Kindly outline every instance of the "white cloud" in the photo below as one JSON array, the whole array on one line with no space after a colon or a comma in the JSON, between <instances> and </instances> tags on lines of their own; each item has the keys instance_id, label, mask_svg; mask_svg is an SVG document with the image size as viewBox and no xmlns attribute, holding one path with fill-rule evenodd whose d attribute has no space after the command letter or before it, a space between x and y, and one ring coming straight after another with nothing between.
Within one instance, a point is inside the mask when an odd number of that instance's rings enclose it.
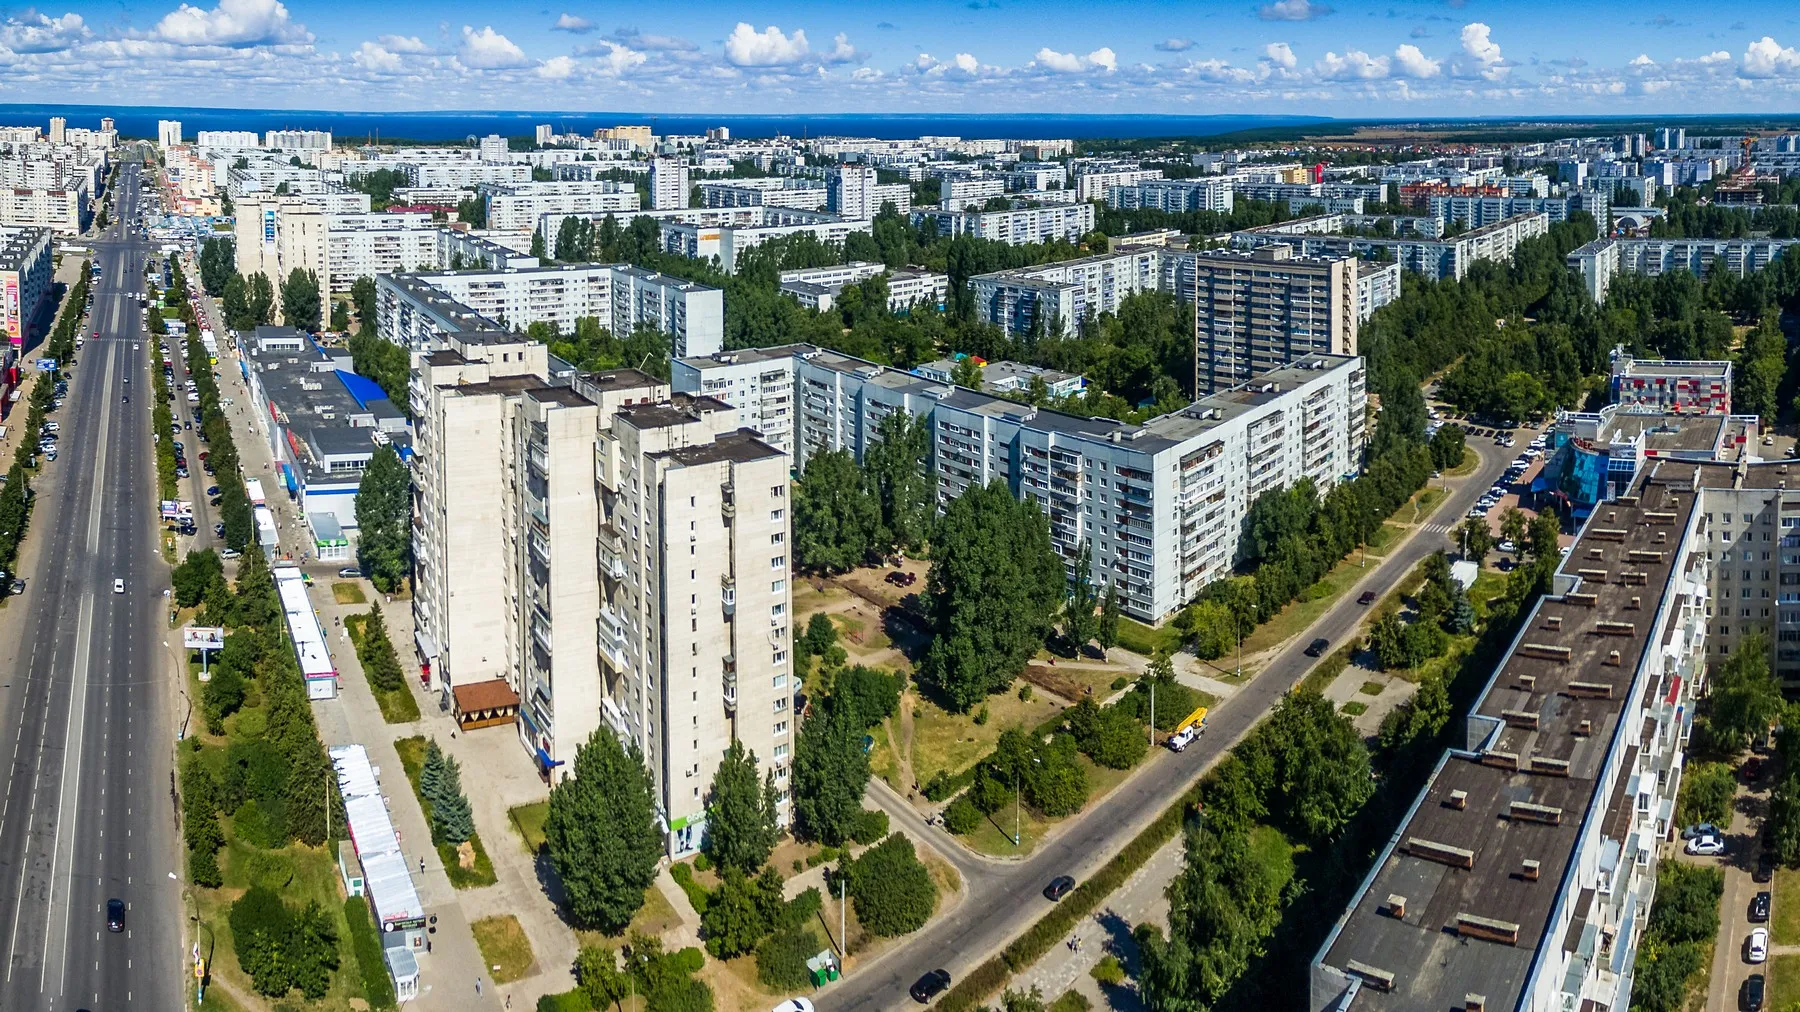
<instances>
[{"instance_id":1,"label":"white cloud","mask_svg":"<svg viewBox=\"0 0 1800 1012\"><path fill-rule=\"evenodd\" d=\"M857 68L851 75L854 80L861 81L871 81L878 80L885 76L881 71L875 68L866 66Z\"/></svg>"},{"instance_id":2,"label":"white cloud","mask_svg":"<svg viewBox=\"0 0 1800 1012\"><path fill-rule=\"evenodd\" d=\"M1771 36L1765 36L1749 44L1744 54L1741 71L1745 77L1765 78L1793 72L1800 67L1800 53L1794 48L1780 46Z\"/></svg>"},{"instance_id":3,"label":"white cloud","mask_svg":"<svg viewBox=\"0 0 1800 1012\"><path fill-rule=\"evenodd\" d=\"M1732 63L1732 55L1727 51L1721 49L1697 58L1692 62L1709 67Z\"/></svg>"},{"instance_id":4,"label":"white cloud","mask_svg":"<svg viewBox=\"0 0 1800 1012\"><path fill-rule=\"evenodd\" d=\"M1277 0L1259 8L1258 14L1263 20L1278 21L1307 21L1326 16L1333 12L1333 8L1323 3L1315 3L1310 0Z\"/></svg>"},{"instance_id":5,"label":"white cloud","mask_svg":"<svg viewBox=\"0 0 1800 1012\"><path fill-rule=\"evenodd\" d=\"M809 44L803 30L795 30L791 36L786 35L776 26L770 25L761 33L756 32L749 23L739 22L725 42L724 50L727 61L738 67L762 67L789 66L802 62L809 54Z\"/></svg>"},{"instance_id":6,"label":"white cloud","mask_svg":"<svg viewBox=\"0 0 1800 1012\"><path fill-rule=\"evenodd\" d=\"M609 36L612 40L636 50L647 51L693 52L698 50L698 46L684 38L655 34L645 34L634 28L618 28Z\"/></svg>"},{"instance_id":7,"label":"white cloud","mask_svg":"<svg viewBox=\"0 0 1800 1012\"><path fill-rule=\"evenodd\" d=\"M977 73L980 68L978 60L971 54L965 52L956 54L952 62L957 69L965 73L972 74Z\"/></svg>"},{"instance_id":8,"label":"white cloud","mask_svg":"<svg viewBox=\"0 0 1800 1012\"><path fill-rule=\"evenodd\" d=\"M1628 66L1635 68L1643 68L1656 66L1655 61L1648 57L1647 54L1641 54L1629 61Z\"/></svg>"},{"instance_id":9,"label":"white cloud","mask_svg":"<svg viewBox=\"0 0 1800 1012\"><path fill-rule=\"evenodd\" d=\"M1427 57L1415 45L1403 44L1396 49L1393 59L1393 65L1397 75L1419 79L1428 79L1438 76L1441 66L1440 61Z\"/></svg>"},{"instance_id":10,"label":"white cloud","mask_svg":"<svg viewBox=\"0 0 1800 1012\"><path fill-rule=\"evenodd\" d=\"M822 55L825 63L836 64L858 62L866 58L866 54L860 52L849 42L847 34L840 32L834 37L832 50Z\"/></svg>"},{"instance_id":11,"label":"white cloud","mask_svg":"<svg viewBox=\"0 0 1800 1012\"><path fill-rule=\"evenodd\" d=\"M1297 65L1297 58L1287 42L1275 42L1267 45L1264 50L1266 58L1275 65L1287 70L1294 70Z\"/></svg>"},{"instance_id":12,"label":"white cloud","mask_svg":"<svg viewBox=\"0 0 1800 1012\"><path fill-rule=\"evenodd\" d=\"M1348 50L1343 56L1328 51L1314 67L1321 78L1334 80L1380 79L1388 75L1389 60L1386 56L1374 55L1358 50Z\"/></svg>"},{"instance_id":13,"label":"white cloud","mask_svg":"<svg viewBox=\"0 0 1800 1012\"><path fill-rule=\"evenodd\" d=\"M1491 39L1491 28L1483 22L1472 22L1463 27L1460 34L1462 50L1465 56L1459 67L1459 76L1483 78L1495 82L1506 76L1510 68L1504 61L1500 46Z\"/></svg>"},{"instance_id":14,"label":"white cloud","mask_svg":"<svg viewBox=\"0 0 1800 1012\"><path fill-rule=\"evenodd\" d=\"M1084 56L1073 53L1061 53L1045 47L1040 49L1034 56L1033 65L1055 73L1070 74L1097 69L1109 74L1117 71L1117 55L1108 47L1101 47Z\"/></svg>"},{"instance_id":15,"label":"white cloud","mask_svg":"<svg viewBox=\"0 0 1800 1012\"><path fill-rule=\"evenodd\" d=\"M17 17L8 18L0 27L0 42L5 48L17 53L44 53L64 51L91 38L93 33L88 30L81 15L71 12L54 18L28 9Z\"/></svg>"},{"instance_id":16,"label":"white cloud","mask_svg":"<svg viewBox=\"0 0 1800 1012\"><path fill-rule=\"evenodd\" d=\"M1165 52L1182 52L1191 48L1194 44L1193 40L1186 38L1171 38L1155 44L1154 49Z\"/></svg>"},{"instance_id":17,"label":"white cloud","mask_svg":"<svg viewBox=\"0 0 1800 1012\"><path fill-rule=\"evenodd\" d=\"M514 69L530 65L531 61L520 48L504 35L497 32L489 25L477 30L465 24L462 28L462 41L458 53L459 61L466 66L479 69Z\"/></svg>"},{"instance_id":18,"label":"white cloud","mask_svg":"<svg viewBox=\"0 0 1800 1012\"><path fill-rule=\"evenodd\" d=\"M606 49L604 53L596 52L600 65L600 71L604 76L617 77L631 69L643 65L647 59L646 54L609 40L603 40L600 45Z\"/></svg>"},{"instance_id":19,"label":"white cloud","mask_svg":"<svg viewBox=\"0 0 1800 1012\"><path fill-rule=\"evenodd\" d=\"M594 26L592 22L583 18L563 11L551 27L551 31L561 31L576 34L584 34L593 30Z\"/></svg>"},{"instance_id":20,"label":"white cloud","mask_svg":"<svg viewBox=\"0 0 1800 1012\"><path fill-rule=\"evenodd\" d=\"M400 56L381 45L375 42L364 41L352 55L352 60L355 65L373 73L384 74L400 73L403 68L403 62Z\"/></svg>"},{"instance_id":21,"label":"white cloud","mask_svg":"<svg viewBox=\"0 0 1800 1012\"><path fill-rule=\"evenodd\" d=\"M539 77L550 80L566 80L573 74L575 67L575 62L572 57L565 55L559 55L549 58L537 66L534 71Z\"/></svg>"},{"instance_id":22,"label":"white cloud","mask_svg":"<svg viewBox=\"0 0 1800 1012\"><path fill-rule=\"evenodd\" d=\"M431 52L432 48L416 36L382 35L377 40L382 48L395 53L421 54Z\"/></svg>"},{"instance_id":23,"label":"white cloud","mask_svg":"<svg viewBox=\"0 0 1800 1012\"><path fill-rule=\"evenodd\" d=\"M1181 68L1183 72L1202 81L1213 84L1248 84L1258 79L1256 72L1248 69L1236 67L1221 59L1211 58L1204 60L1190 61Z\"/></svg>"},{"instance_id":24,"label":"white cloud","mask_svg":"<svg viewBox=\"0 0 1800 1012\"><path fill-rule=\"evenodd\" d=\"M286 7L277 0L220 0L219 6L209 10L184 3L161 19L153 30L153 35L161 41L187 46L246 47L273 44L309 44L314 37L301 25L292 21Z\"/></svg>"}]
</instances>

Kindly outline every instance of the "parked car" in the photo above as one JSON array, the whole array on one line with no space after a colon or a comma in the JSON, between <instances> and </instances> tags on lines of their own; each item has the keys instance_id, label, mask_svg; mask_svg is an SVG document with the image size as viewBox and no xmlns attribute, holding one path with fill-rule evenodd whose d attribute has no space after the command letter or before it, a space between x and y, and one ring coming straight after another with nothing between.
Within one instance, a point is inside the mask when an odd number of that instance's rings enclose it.
<instances>
[{"instance_id":1,"label":"parked car","mask_svg":"<svg viewBox=\"0 0 1800 1012\"><path fill-rule=\"evenodd\" d=\"M1764 1003L1766 984L1765 976L1760 973L1750 975L1743 985L1741 993L1742 1006L1745 1012L1760 1012Z\"/></svg>"},{"instance_id":2,"label":"parked car","mask_svg":"<svg viewBox=\"0 0 1800 1012\"><path fill-rule=\"evenodd\" d=\"M1754 923L1767 923L1770 917L1772 894L1767 889L1756 893L1750 905L1748 919Z\"/></svg>"},{"instance_id":3,"label":"parked car","mask_svg":"<svg viewBox=\"0 0 1800 1012\"><path fill-rule=\"evenodd\" d=\"M1329 641L1323 637L1319 637L1314 639L1303 652L1308 656L1317 658L1322 656L1329 646Z\"/></svg>"},{"instance_id":4,"label":"parked car","mask_svg":"<svg viewBox=\"0 0 1800 1012\"><path fill-rule=\"evenodd\" d=\"M1373 603L1377 599L1378 595L1374 590L1366 591L1358 596L1357 603L1362 606L1367 606Z\"/></svg>"},{"instance_id":5,"label":"parked car","mask_svg":"<svg viewBox=\"0 0 1800 1012\"><path fill-rule=\"evenodd\" d=\"M1709 822L1702 822L1683 829L1681 835L1683 840L1689 840L1702 837L1720 837L1722 833L1717 826Z\"/></svg>"},{"instance_id":6,"label":"parked car","mask_svg":"<svg viewBox=\"0 0 1800 1012\"><path fill-rule=\"evenodd\" d=\"M1684 849L1687 854L1701 856L1718 856L1724 854L1726 847L1723 839L1715 836L1707 836L1689 840Z\"/></svg>"},{"instance_id":7,"label":"parked car","mask_svg":"<svg viewBox=\"0 0 1800 1012\"><path fill-rule=\"evenodd\" d=\"M940 968L926 973L910 988L909 993L914 1000L922 1004L926 1004L949 987L952 979L948 971Z\"/></svg>"},{"instance_id":8,"label":"parked car","mask_svg":"<svg viewBox=\"0 0 1800 1012\"><path fill-rule=\"evenodd\" d=\"M1075 881L1070 875L1059 875L1051 880L1042 891L1045 898L1054 902L1059 900L1075 887Z\"/></svg>"},{"instance_id":9,"label":"parked car","mask_svg":"<svg viewBox=\"0 0 1800 1012\"><path fill-rule=\"evenodd\" d=\"M1765 962L1768 957L1768 951L1769 933L1767 929L1759 927L1751 931L1746 942L1745 956L1747 963L1758 964Z\"/></svg>"},{"instance_id":10,"label":"parked car","mask_svg":"<svg viewBox=\"0 0 1800 1012\"><path fill-rule=\"evenodd\" d=\"M348 579L360 578L362 574L359 568L353 567L344 567L339 570L337 575L341 578Z\"/></svg>"}]
</instances>

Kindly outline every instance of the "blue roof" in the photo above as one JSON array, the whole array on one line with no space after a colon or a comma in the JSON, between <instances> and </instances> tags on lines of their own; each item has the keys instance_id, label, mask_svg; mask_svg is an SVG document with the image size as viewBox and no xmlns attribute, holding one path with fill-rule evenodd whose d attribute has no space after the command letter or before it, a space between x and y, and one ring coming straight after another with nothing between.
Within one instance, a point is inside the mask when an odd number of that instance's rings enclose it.
<instances>
[{"instance_id":1,"label":"blue roof","mask_svg":"<svg viewBox=\"0 0 1800 1012\"><path fill-rule=\"evenodd\" d=\"M358 403L362 409L367 410L371 401L387 400L389 395L376 383L370 379L350 371L336 370L336 375L343 384L348 392Z\"/></svg>"}]
</instances>

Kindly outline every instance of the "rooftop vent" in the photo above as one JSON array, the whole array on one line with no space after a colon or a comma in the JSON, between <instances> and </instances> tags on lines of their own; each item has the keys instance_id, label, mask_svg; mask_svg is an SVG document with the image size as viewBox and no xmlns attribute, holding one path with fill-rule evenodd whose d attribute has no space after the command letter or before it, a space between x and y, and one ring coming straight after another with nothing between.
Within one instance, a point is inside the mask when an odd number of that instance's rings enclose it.
<instances>
[{"instance_id":1,"label":"rooftop vent","mask_svg":"<svg viewBox=\"0 0 1800 1012\"><path fill-rule=\"evenodd\" d=\"M1570 681L1565 689L1569 696L1579 698L1595 698L1608 699L1612 698L1612 683L1583 681Z\"/></svg>"},{"instance_id":2,"label":"rooftop vent","mask_svg":"<svg viewBox=\"0 0 1800 1012\"><path fill-rule=\"evenodd\" d=\"M1523 656L1566 663L1571 659L1572 655L1571 647L1548 644L1527 643L1521 645L1517 650Z\"/></svg>"},{"instance_id":3,"label":"rooftop vent","mask_svg":"<svg viewBox=\"0 0 1800 1012\"><path fill-rule=\"evenodd\" d=\"M1520 873L1521 879L1534 882L1539 880L1540 874L1540 862L1536 859L1522 859Z\"/></svg>"},{"instance_id":4,"label":"rooftop vent","mask_svg":"<svg viewBox=\"0 0 1800 1012\"><path fill-rule=\"evenodd\" d=\"M1539 728L1540 714L1536 711L1528 711L1509 709L1503 709L1501 715L1505 723L1510 726L1533 730Z\"/></svg>"},{"instance_id":5,"label":"rooftop vent","mask_svg":"<svg viewBox=\"0 0 1800 1012\"><path fill-rule=\"evenodd\" d=\"M1515 820L1535 822L1548 825L1560 825L1563 811L1561 808L1520 801L1512 801L1509 806L1509 816Z\"/></svg>"},{"instance_id":6,"label":"rooftop vent","mask_svg":"<svg viewBox=\"0 0 1800 1012\"><path fill-rule=\"evenodd\" d=\"M1592 723L1591 719L1581 719L1578 724L1575 731L1576 735L1585 737L1591 735L1592 731Z\"/></svg>"},{"instance_id":7,"label":"rooftop vent","mask_svg":"<svg viewBox=\"0 0 1800 1012\"><path fill-rule=\"evenodd\" d=\"M1347 960L1345 966L1346 972L1363 980L1367 985L1384 992L1392 992L1396 976L1391 972L1354 960Z\"/></svg>"},{"instance_id":8,"label":"rooftop vent","mask_svg":"<svg viewBox=\"0 0 1800 1012\"><path fill-rule=\"evenodd\" d=\"M1474 862L1474 851L1436 842L1417 837L1409 837L1406 842L1406 849L1408 854L1415 857L1465 869L1472 869Z\"/></svg>"},{"instance_id":9,"label":"rooftop vent","mask_svg":"<svg viewBox=\"0 0 1800 1012\"><path fill-rule=\"evenodd\" d=\"M1598 621L1595 626L1595 633L1602 635L1631 637L1635 636L1635 623L1622 621Z\"/></svg>"},{"instance_id":10,"label":"rooftop vent","mask_svg":"<svg viewBox=\"0 0 1800 1012\"><path fill-rule=\"evenodd\" d=\"M1458 789L1450 792L1445 803L1446 806L1456 810L1465 810L1467 806L1467 791Z\"/></svg>"},{"instance_id":11,"label":"rooftop vent","mask_svg":"<svg viewBox=\"0 0 1800 1012\"><path fill-rule=\"evenodd\" d=\"M1405 915L1406 897L1398 894L1390 894L1380 908L1380 912L1395 919L1403 920Z\"/></svg>"},{"instance_id":12,"label":"rooftop vent","mask_svg":"<svg viewBox=\"0 0 1800 1012\"><path fill-rule=\"evenodd\" d=\"M1562 629L1562 618L1559 614L1552 616L1546 616L1545 621L1545 628L1553 631Z\"/></svg>"},{"instance_id":13,"label":"rooftop vent","mask_svg":"<svg viewBox=\"0 0 1800 1012\"><path fill-rule=\"evenodd\" d=\"M1516 945L1518 941L1519 924L1481 917L1467 912L1456 914L1456 924L1458 933L1464 936L1487 940L1509 945Z\"/></svg>"},{"instance_id":14,"label":"rooftop vent","mask_svg":"<svg viewBox=\"0 0 1800 1012\"><path fill-rule=\"evenodd\" d=\"M1517 687L1523 690L1530 691L1535 691L1536 676L1531 674L1519 674L1517 677Z\"/></svg>"},{"instance_id":15,"label":"rooftop vent","mask_svg":"<svg viewBox=\"0 0 1800 1012\"><path fill-rule=\"evenodd\" d=\"M1571 770L1569 761L1562 759L1543 756L1534 756L1531 763L1531 772L1555 776L1566 777L1570 775Z\"/></svg>"},{"instance_id":16,"label":"rooftop vent","mask_svg":"<svg viewBox=\"0 0 1800 1012\"><path fill-rule=\"evenodd\" d=\"M1621 651L1614 649L1609 651L1604 663L1609 666L1620 666L1622 662L1622 658Z\"/></svg>"},{"instance_id":17,"label":"rooftop vent","mask_svg":"<svg viewBox=\"0 0 1800 1012\"><path fill-rule=\"evenodd\" d=\"M1464 1003L1464 1012L1485 1012L1485 1008L1486 996L1472 992L1465 994Z\"/></svg>"}]
</instances>

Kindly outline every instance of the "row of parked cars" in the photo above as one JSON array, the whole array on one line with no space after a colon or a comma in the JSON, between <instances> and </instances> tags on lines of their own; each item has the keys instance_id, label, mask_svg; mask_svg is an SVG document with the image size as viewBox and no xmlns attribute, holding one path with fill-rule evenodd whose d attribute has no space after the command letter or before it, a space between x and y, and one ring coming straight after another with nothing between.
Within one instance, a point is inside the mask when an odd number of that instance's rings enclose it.
<instances>
[{"instance_id":1,"label":"row of parked cars","mask_svg":"<svg viewBox=\"0 0 1800 1012\"><path fill-rule=\"evenodd\" d=\"M1535 460L1545 453L1546 439L1540 434L1530 442L1527 449L1516 458L1502 475L1477 502L1467 515L1471 518L1484 518L1523 476ZM1510 550L1505 545L1502 550Z\"/></svg>"}]
</instances>

